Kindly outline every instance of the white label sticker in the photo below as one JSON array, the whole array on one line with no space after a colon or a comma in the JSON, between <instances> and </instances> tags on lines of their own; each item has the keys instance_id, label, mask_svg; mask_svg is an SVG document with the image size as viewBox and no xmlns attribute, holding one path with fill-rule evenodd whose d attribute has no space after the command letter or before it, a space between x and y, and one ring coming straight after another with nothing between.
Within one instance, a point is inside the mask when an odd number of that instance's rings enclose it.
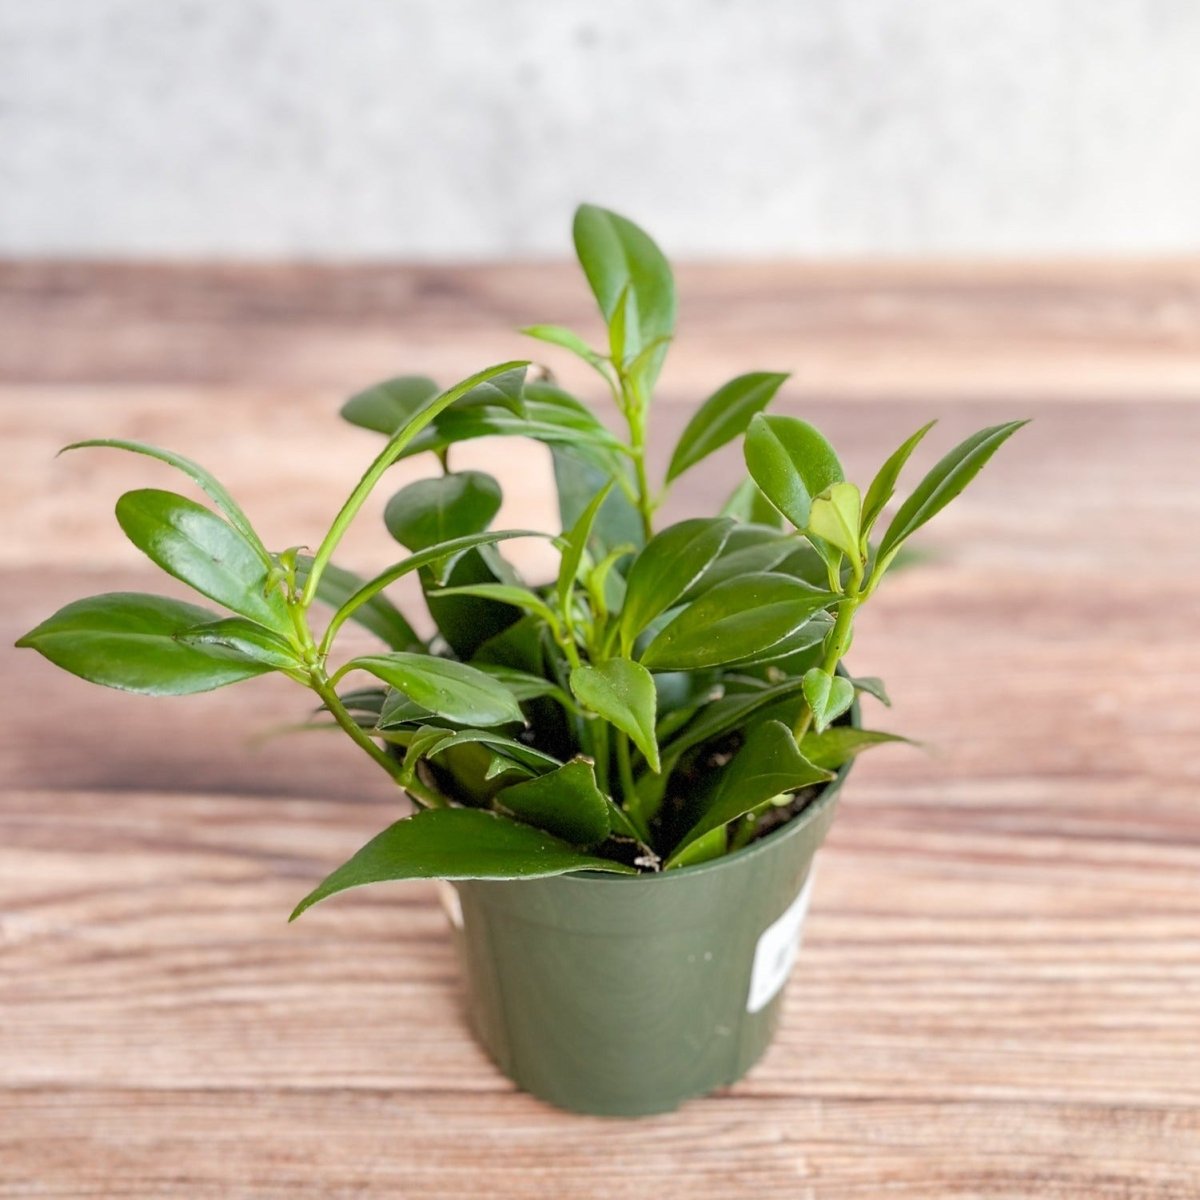
<instances>
[{"instance_id":1,"label":"white label sticker","mask_svg":"<svg viewBox=\"0 0 1200 1200\"><path fill-rule=\"evenodd\" d=\"M762 933L758 941L753 962L746 1010L753 1014L765 1008L785 984L796 959L802 925L808 910L815 870L811 867L799 894L785 912Z\"/></svg>"}]
</instances>

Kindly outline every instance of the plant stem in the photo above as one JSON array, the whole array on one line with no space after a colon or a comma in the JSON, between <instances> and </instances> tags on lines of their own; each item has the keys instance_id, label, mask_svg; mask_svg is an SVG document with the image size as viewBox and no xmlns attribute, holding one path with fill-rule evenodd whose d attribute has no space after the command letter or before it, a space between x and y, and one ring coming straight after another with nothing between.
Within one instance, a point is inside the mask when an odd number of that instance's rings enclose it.
<instances>
[{"instance_id":1,"label":"plant stem","mask_svg":"<svg viewBox=\"0 0 1200 1200\"><path fill-rule=\"evenodd\" d=\"M310 673L310 686L319 697L340 727L379 765L387 772L394 782L400 783L400 765L361 728L342 703L322 668L317 666Z\"/></svg>"},{"instance_id":2,"label":"plant stem","mask_svg":"<svg viewBox=\"0 0 1200 1200\"><path fill-rule=\"evenodd\" d=\"M635 794L635 786L631 760L630 739L623 731L618 731L616 745L619 777L621 788L621 805L627 805Z\"/></svg>"},{"instance_id":3,"label":"plant stem","mask_svg":"<svg viewBox=\"0 0 1200 1200\"><path fill-rule=\"evenodd\" d=\"M848 647L855 614L863 598L852 583L852 589L839 604L836 620L826 644L826 651L821 670L832 676ZM810 705L805 704L802 714L794 729L794 735L797 743L801 742L812 724L813 716Z\"/></svg>"}]
</instances>

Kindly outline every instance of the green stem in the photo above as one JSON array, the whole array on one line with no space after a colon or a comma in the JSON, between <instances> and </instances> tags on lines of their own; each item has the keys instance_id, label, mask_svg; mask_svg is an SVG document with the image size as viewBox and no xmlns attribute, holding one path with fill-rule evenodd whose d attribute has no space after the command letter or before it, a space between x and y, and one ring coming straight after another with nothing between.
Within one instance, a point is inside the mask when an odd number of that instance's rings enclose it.
<instances>
[{"instance_id":1,"label":"green stem","mask_svg":"<svg viewBox=\"0 0 1200 1200\"><path fill-rule=\"evenodd\" d=\"M597 785L602 793L609 795L609 726L601 717L591 722L591 738Z\"/></svg>"},{"instance_id":2,"label":"green stem","mask_svg":"<svg viewBox=\"0 0 1200 1200\"><path fill-rule=\"evenodd\" d=\"M821 670L832 676L848 647L853 627L854 617L863 597L856 591L856 585L852 583L851 590L839 604L836 620L826 644L826 651ZM800 743L812 724L813 716L810 705L805 704L803 711L794 729L795 740Z\"/></svg>"},{"instance_id":3,"label":"green stem","mask_svg":"<svg viewBox=\"0 0 1200 1200\"><path fill-rule=\"evenodd\" d=\"M616 745L619 776L621 787L621 802L623 806L628 805L636 792L632 766L630 744L630 740L626 733L618 731Z\"/></svg>"},{"instance_id":4,"label":"green stem","mask_svg":"<svg viewBox=\"0 0 1200 1200\"><path fill-rule=\"evenodd\" d=\"M379 765L387 772L394 782L400 784L400 765L361 728L344 706L322 668L314 667L310 674L311 688L320 698L339 726Z\"/></svg>"}]
</instances>

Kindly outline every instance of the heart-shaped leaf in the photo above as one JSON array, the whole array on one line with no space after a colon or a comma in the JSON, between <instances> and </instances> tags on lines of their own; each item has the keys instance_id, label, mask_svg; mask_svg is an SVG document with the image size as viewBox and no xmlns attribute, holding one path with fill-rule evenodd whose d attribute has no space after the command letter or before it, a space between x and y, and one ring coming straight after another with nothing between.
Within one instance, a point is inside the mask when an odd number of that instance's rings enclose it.
<instances>
[{"instance_id":1,"label":"heart-shaped leaf","mask_svg":"<svg viewBox=\"0 0 1200 1200\"><path fill-rule=\"evenodd\" d=\"M641 656L642 664L652 670L692 670L746 659L780 642L806 624L812 616L838 599L833 593L820 591L790 576L766 572L718 584L687 606L654 637Z\"/></svg>"},{"instance_id":2,"label":"heart-shaped leaf","mask_svg":"<svg viewBox=\"0 0 1200 1200\"><path fill-rule=\"evenodd\" d=\"M1028 421L1018 420L987 428L969 437L944 456L922 480L896 513L879 546L877 572L881 573L904 541L959 495L1005 441Z\"/></svg>"},{"instance_id":3,"label":"heart-shaped leaf","mask_svg":"<svg viewBox=\"0 0 1200 1200\"><path fill-rule=\"evenodd\" d=\"M353 669L365 670L398 690L429 712L460 724L485 726L524 721L521 711L513 695L493 678L469 665L429 655L399 652L387 655L362 656L351 660L340 669L335 679Z\"/></svg>"},{"instance_id":4,"label":"heart-shaped leaf","mask_svg":"<svg viewBox=\"0 0 1200 1200\"><path fill-rule=\"evenodd\" d=\"M851 681L839 675L831 675L819 668L812 668L803 675L803 692L811 710L816 731L821 733L839 716L848 710L853 703L855 691Z\"/></svg>"},{"instance_id":5,"label":"heart-shaped leaf","mask_svg":"<svg viewBox=\"0 0 1200 1200\"><path fill-rule=\"evenodd\" d=\"M430 378L423 376L402 376L387 380L351 396L341 408L341 416L351 424L390 436L406 424L439 390L437 384Z\"/></svg>"},{"instance_id":6,"label":"heart-shaped leaf","mask_svg":"<svg viewBox=\"0 0 1200 1200\"><path fill-rule=\"evenodd\" d=\"M611 829L608 799L599 791L591 762L578 758L546 774L503 788L494 798L494 802L502 806L519 819L578 846L592 846L606 840Z\"/></svg>"},{"instance_id":7,"label":"heart-shaped leaf","mask_svg":"<svg viewBox=\"0 0 1200 1200\"><path fill-rule=\"evenodd\" d=\"M595 713L629 736L645 757L654 772L660 769L659 754L655 734L656 694L653 678L645 667L624 658L614 658L595 666L585 665L572 670L570 678L570 687L575 696L585 708Z\"/></svg>"},{"instance_id":8,"label":"heart-shaped leaf","mask_svg":"<svg viewBox=\"0 0 1200 1200\"><path fill-rule=\"evenodd\" d=\"M70 603L21 638L16 645L33 648L57 666L91 682L121 690L151 695L181 695L203 692L264 673L272 668L258 661L239 661L227 654L215 655L178 640L181 634L215 619L215 613L197 606L162 597L138 593L109 593Z\"/></svg>"},{"instance_id":9,"label":"heart-shaped leaf","mask_svg":"<svg viewBox=\"0 0 1200 1200\"><path fill-rule=\"evenodd\" d=\"M708 398L695 413L684 430L675 448L666 476L668 483L744 432L753 416L765 408L788 377L786 373L753 372L739 376L726 383Z\"/></svg>"},{"instance_id":10,"label":"heart-shaped leaf","mask_svg":"<svg viewBox=\"0 0 1200 1200\"><path fill-rule=\"evenodd\" d=\"M155 489L142 489L122 494L116 505L116 518L129 540L159 567L208 598L256 622L285 632L291 627L284 598L278 588L267 589L268 570L253 544L238 530L204 506L172 492Z\"/></svg>"},{"instance_id":11,"label":"heart-shaped leaf","mask_svg":"<svg viewBox=\"0 0 1200 1200\"><path fill-rule=\"evenodd\" d=\"M744 443L745 458L750 474L766 497L799 531L807 528L813 498L843 479L842 468L832 447L820 432L808 423L793 417L760 414L751 420Z\"/></svg>"},{"instance_id":12,"label":"heart-shaped leaf","mask_svg":"<svg viewBox=\"0 0 1200 1200\"><path fill-rule=\"evenodd\" d=\"M498 512L502 499L500 486L492 476L476 471L465 471L414 481L389 498L384 515L385 524L394 539L411 551L418 551L485 530Z\"/></svg>"},{"instance_id":13,"label":"heart-shaped leaf","mask_svg":"<svg viewBox=\"0 0 1200 1200\"><path fill-rule=\"evenodd\" d=\"M397 822L375 837L303 899L290 916L292 920L316 903L336 893L369 883L409 879L510 879L545 877L581 870L594 870L633 875L635 869L610 860L588 855L535 827L485 811L466 808L448 808L423 811Z\"/></svg>"},{"instance_id":14,"label":"heart-shaped leaf","mask_svg":"<svg viewBox=\"0 0 1200 1200\"><path fill-rule=\"evenodd\" d=\"M576 212L573 231L576 253L605 320L612 324L622 304L624 324L623 359L632 359L656 340L669 338L674 332L677 304L673 277L668 262L650 236L626 218L596 206L582 205ZM653 384L665 353L665 342L651 363L645 365L642 376L647 387Z\"/></svg>"},{"instance_id":15,"label":"heart-shaped leaf","mask_svg":"<svg viewBox=\"0 0 1200 1200\"><path fill-rule=\"evenodd\" d=\"M680 855L699 839L777 796L800 788L833 779L832 773L812 763L801 752L790 729L779 721L767 721L751 728L744 744L724 770L704 807L703 814L685 835L667 862L667 869L677 865Z\"/></svg>"},{"instance_id":16,"label":"heart-shaped leaf","mask_svg":"<svg viewBox=\"0 0 1200 1200\"><path fill-rule=\"evenodd\" d=\"M680 522L663 530L649 541L635 559L626 576L626 591L620 622L620 633L623 650L627 654L635 638L661 613L668 609L700 578L721 552L734 524L730 518L698 518Z\"/></svg>"}]
</instances>

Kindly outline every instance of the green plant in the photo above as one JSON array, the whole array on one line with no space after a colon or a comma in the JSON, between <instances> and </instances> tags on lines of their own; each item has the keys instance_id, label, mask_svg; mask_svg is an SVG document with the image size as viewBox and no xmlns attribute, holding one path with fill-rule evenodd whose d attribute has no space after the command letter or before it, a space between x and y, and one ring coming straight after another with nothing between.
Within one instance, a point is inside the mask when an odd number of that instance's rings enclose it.
<instances>
[{"instance_id":1,"label":"green plant","mask_svg":"<svg viewBox=\"0 0 1200 1200\"><path fill-rule=\"evenodd\" d=\"M218 511L171 492L144 488L121 496L115 512L124 532L154 563L233 615L146 594L109 594L71 603L19 640L70 672L108 686L157 695L198 692L278 671L317 694L320 723L335 723L411 797L417 810L380 833L301 902L295 913L338 890L373 881L411 877L514 878L589 869L629 873L684 867L737 849L799 811L852 754L896 737L845 723L857 692L888 702L879 680L849 677L841 666L858 615L908 538L963 489L1022 421L985 429L945 454L900 506L876 544L871 537L908 459L931 426L921 428L886 461L864 493L845 478L835 451L817 429L794 417L764 414L786 375L759 371L730 380L703 403L679 438L661 487L651 486L645 453L652 393L676 324L675 286L668 263L645 232L614 213L584 205L574 218L577 255L608 327L608 346L597 351L568 328L540 324L522 332L576 354L606 382L625 425L619 436L549 377L529 378L525 361L501 362L444 391L423 376L391 379L348 400L344 417L388 438L312 555L268 550L239 506L215 478L186 458L132 441L87 441L160 458L192 478ZM539 587L523 582L499 552L506 539L547 536L530 530L489 531L500 504L500 485L483 473L450 469L451 448L466 439L506 434L537 439L553 452L562 525L558 577ZM401 488L387 504L385 521L407 555L366 581L334 565L332 556L366 498L397 460L427 451L437 457L442 473ZM669 486L713 452L741 436L748 473L719 515L689 519L656 531L655 515ZM385 594L390 584L416 572L439 634L426 643ZM352 619L385 644L379 653L339 660L337 634ZM322 630L313 625L318 600L334 608ZM343 686L366 674L372 686Z\"/></svg>"}]
</instances>

